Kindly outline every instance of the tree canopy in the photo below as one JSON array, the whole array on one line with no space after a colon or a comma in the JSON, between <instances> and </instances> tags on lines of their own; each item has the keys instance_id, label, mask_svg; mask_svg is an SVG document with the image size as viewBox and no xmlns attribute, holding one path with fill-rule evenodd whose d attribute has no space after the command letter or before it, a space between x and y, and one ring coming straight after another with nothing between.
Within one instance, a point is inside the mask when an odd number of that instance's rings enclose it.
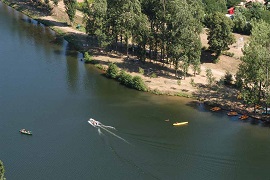
<instances>
[{"instance_id":1,"label":"tree canopy","mask_svg":"<svg viewBox=\"0 0 270 180\"><path fill-rule=\"evenodd\" d=\"M64 4L65 4L65 8L66 12L67 13L71 23L73 23L75 17L77 5L77 0L63 0Z\"/></svg>"},{"instance_id":2,"label":"tree canopy","mask_svg":"<svg viewBox=\"0 0 270 180\"><path fill-rule=\"evenodd\" d=\"M233 23L231 19L226 17L225 15L219 12L214 12L216 13L211 14L206 18L206 22L208 29L208 35L207 40L208 38L209 49L215 52L217 56L221 55L221 52L229 49L229 45L233 44L235 41L235 39L232 33Z\"/></svg>"},{"instance_id":3,"label":"tree canopy","mask_svg":"<svg viewBox=\"0 0 270 180\"><path fill-rule=\"evenodd\" d=\"M242 92L243 97L246 102L254 104L258 103L262 100L266 101L268 98L269 80L268 76L269 72L270 54L270 25L263 21L259 21L257 22L253 21L252 24L253 28L251 34L250 41L244 46L243 53L243 57L241 58L242 62L239 67L238 75L239 75L243 83Z\"/></svg>"}]
</instances>

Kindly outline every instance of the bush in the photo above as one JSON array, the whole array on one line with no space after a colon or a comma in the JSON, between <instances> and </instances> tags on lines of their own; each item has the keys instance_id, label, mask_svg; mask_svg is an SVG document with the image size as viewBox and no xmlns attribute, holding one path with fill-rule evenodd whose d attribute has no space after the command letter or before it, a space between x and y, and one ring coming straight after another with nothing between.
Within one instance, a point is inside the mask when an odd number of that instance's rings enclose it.
<instances>
[{"instance_id":1,"label":"bush","mask_svg":"<svg viewBox=\"0 0 270 180\"><path fill-rule=\"evenodd\" d=\"M214 77L212 72L211 69L206 69L206 73L208 84L211 85L214 83L215 79L215 77Z\"/></svg>"},{"instance_id":2,"label":"bush","mask_svg":"<svg viewBox=\"0 0 270 180\"><path fill-rule=\"evenodd\" d=\"M140 67L139 68L139 73L143 75L144 73L144 69Z\"/></svg>"},{"instance_id":3,"label":"bush","mask_svg":"<svg viewBox=\"0 0 270 180\"><path fill-rule=\"evenodd\" d=\"M177 83L180 87L181 85L181 80L177 80Z\"/></svg>"},{"instance_id":4,"label":"bush","mask_svg":"<svg viewBox=\"0 0 270 180\"><path fill-rule=\"evenodd\" d=\"M193 78L191 78L190 83L192 86L193 87L197 86L196 85Z\"/></svg>"},{"instance_id":5,"label":"bush","mask_svg":"<svg viewBox=\"0 0 270 180\"><path fill-rule=\"evenodd\" d=\"M227 70L224 78L224 84L227 85L231 85L233 81L233 77L231 73L228 71Z\"/></svg>"},{"instance_id":6,"label":"bush","mask_svg":"<svg viewBox=\"0 0 270 180\"><path fill-rule=\"evenodd\" d=\"M117 67L118 66L112 63L110 63L108 68L106 72L106 76L110 78L114 78L113 79L117 78L119 72L119 68Z\"/></svg>"},{"instance_id":7,"label":"bush","mask_svg":"<svg viewBox=\"0 0 270 180\"><path fill-rule=\"evenodd\" d=\"M150 78L157 78L157 75L154 73L153 72L150 76Z\"/></svg>"},{"instance_id":8,"label":"bush","mask_svg":"<svg viewBox=\"0 0 270 180\"><path fill-rule=\"evenodd\" d=\"M101 70L105 71L106 70L105 67L100 64L95 64L95 68L96 67Z\"/></svg>"},{"instance_id":9,"label":"bush","mask_svg":"<svg viewBox=\"0 0 270 180\"><path fill-rule=\"evenodd\" d=\"M132 84L133 88L134 88L140 91L147 91L147 88L141 77L137 76L134 76L132 80L133 81Z\"/></svg>"},{"instance_id":10,"label":"bush","mask_svg":"<svg viewBox=\"0 0 270 180\"><path fill-rule=\"evenodd\" d=\"M133 79L131 75L126 73L124 70L121 70L119 75L118 77L118 81L120 81L120 83L128 87L133 87Z\"/></svg>"},{"instance_id":11,"label":"bush","mask_svg":"<svg viewBox=\"0 0 270 180\"><path fill-rule=\"evenodd\" d=\"M232 57L234 56L234 53L226 51L222 52L222 54L227 56Z\"/></svg>"},{"instance_id":12,"label":"bush","mask_svg":"<svg viewBox=\"0 0 270 180\"><path fill-rule=\"evenodd\" d=\"M83 2L77 2L77 6L76 9L80 11L84 11L83 10L85 3Z\"/></svg>"},{"instance_id":13,"label":"bush","mask_svg":"<svg viewBox=\"0 0 270 180\"><path fill-rule=\"evenodd\" d=\"M84 56L85 63L91 63L92 59L93 61L91 54L90 56L88 52L86 52L85 51Z\"/></svg>"},{"instance_id":14,"label":"bush","mask_svg":"<svg viewBox=\"0 0 270 180\"><path fill-rule=\"evenodd\" d=\"M235 86L240 89L243 87L243 81L240 74L238 72L236 75L236 79Z\"/></svg>"},{"instance_id":15,"label":"bush","mask_svg":"<svg viewBox=\"0 0 270 180\"><path fill-rule=\"evenodd\" d=\"M219 58L215 58L213 61L213 63L217 64L218 63L220 59Z\"/></svg>"}]
</instances>

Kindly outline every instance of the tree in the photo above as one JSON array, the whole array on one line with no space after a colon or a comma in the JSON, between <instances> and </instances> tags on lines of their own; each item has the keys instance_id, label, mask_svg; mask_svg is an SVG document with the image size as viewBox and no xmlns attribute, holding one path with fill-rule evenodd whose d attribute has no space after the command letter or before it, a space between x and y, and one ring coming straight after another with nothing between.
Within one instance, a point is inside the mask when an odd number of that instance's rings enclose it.
<instances>
[{"instance_id":1,"label":"tree","mask_svg":"<svg viewBox=\"0 0 270 180\"><path fill-rule=\"evenodd\" d=\"M3 162L0 160L0 180L5 180L4 175L5 171Z\"/></svg>"},{"instance_id":2,"label":"tree","mask_svg":"<svg viewBox=\"0 0 270 180\"><path fill-rule=\"evenodd\" d=\"M107 44L107 38L105 30L106 26L107 5L107 1L105 0L94 0L92 3L92 0L85 0L85 4L83 8L84 16L85 21L86 19L86 32L90 35L96 35L98 40L99 47L105 47Z\"/></svg>"},{"instance_id":3,"label":"tree","mask_svg":"<svg viewBox=\"0 0 270 180\"><path fill-rule=\"evenodd\" d=\"M76 13L77 0L62 0L64 1L66 13L67 13L70 20L71 24L74 22L74 18Z\"/></svg>"},{"instance_id":4,"label":"tree","mask_svg":"<svg viewBox=\"0 0 270 180\"><path fill-rule=\"evenodd\" d=\"M228 12L227 11L226 2L225 0L203 0L202 2L204 3L206 12L207 13L209 14L217 12L224 13Z\"/></svg>"},{"instance_id":5,"label":"tree","mask_svg":"<svg viewBox=\"0 0 270 180\"><path fill-rule=\"evenodd\" d=\"M207 40L208 38L209 49L216 53L217 58L218 57L220 56L222 51L227 50L229 49L229 45L233 44L235 41L235 39L232 33L233 23L231 19L226 17L224 14L217 12L214 13L209 15L206 19L206 22L208 29L207 35L208 34Z\"/></svg>"},{"instance_id":6,"label":"tree","mask_svg":"<svg viewBox=\"0 0 270 180\"><path fill-rule=\"evenodd\" d=\"M226 5L228 8L231 7L233 7L239 4L241 4L239 3L243 1L241 0L227 0Z\"/></svg>"},{"instance_id":7,"label":"tree","mask_svg":"<svg viewBox=\"0 0 270 180\"><path fill-rule=\"evenodd\" d=\"M233 20L234 26L233 31L239 33L250 34L250 27L249 23L248 23L246 18L243 13L242 13L240 8L237 8L235 11Z\"/></svg>"},{"instance_id":8,"label":"tree","mask_svg":"<svg viewBox=\"0 0 270 180\"><path fill-rule=\"evenodd\" d=\"M252 28L251 35L249 43L244 45L243 52L243 56L241 59L241 63L239 67L239 70L237 74L241 77L243 83L241 92L243 96L245 101L254 104L259 104L262 100L266 100L270 97L266 97L269 87L269 80L268 75L270 59L270 25L262 20L257 22L253 21L252 24Z\"/></svg>"},{"instance_id":9,"label":"tree","mask_svg":"<svg viewBox=\"0 0 270 180\"><path fill-rule=\"evenodd\" d=\"M53 2L54 6L58 6L59 0L53 0Z\"/></svg>"}]
</instances>

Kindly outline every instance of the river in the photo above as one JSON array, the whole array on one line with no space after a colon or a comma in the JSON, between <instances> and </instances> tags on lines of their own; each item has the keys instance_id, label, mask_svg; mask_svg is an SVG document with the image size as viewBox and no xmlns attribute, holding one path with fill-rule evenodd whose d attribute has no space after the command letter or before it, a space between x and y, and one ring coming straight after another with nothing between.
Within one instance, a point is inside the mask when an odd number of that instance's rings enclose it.
<instances>
[{"instance_id":1,"label":"river","mask_svg":"<svg viewBox=\"0 0 270 180\"><path fill-rule=\"evenodd\" d=\"M126 88L114 81L106 79L101 72L91 65L87 65L80 61L82 54L75 51L72 46L49 29L6 6L0 2L0 159L4 162L7 180L46 180L51 179L60 180L77 179L81 180L96 179L138 180L165 179L175 180L184 179L196 180L201 179L256 179L265 180L270 178L269 168L270 158L270 129L255 121L241 122L236 117L228 118L225 112L215 113L209 112L209 108L185 98L158 96ZM95 128L86 122L91 117L115 128ZM22 135L18 132L22 127L33 131L33 136ZM175 127L171 124L177 122L188 121L190 125Z\"/></svg>"}]
</instances>

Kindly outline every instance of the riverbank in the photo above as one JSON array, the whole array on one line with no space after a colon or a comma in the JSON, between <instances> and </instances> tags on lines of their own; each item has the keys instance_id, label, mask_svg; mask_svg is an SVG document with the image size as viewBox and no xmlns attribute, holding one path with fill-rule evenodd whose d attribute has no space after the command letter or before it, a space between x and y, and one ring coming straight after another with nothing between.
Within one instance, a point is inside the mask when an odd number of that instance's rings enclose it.
<instances>
[{"instance_id":1,"label":"riverbank","mask_svg":"<svg viewBox=\"0 0 270 180\"><path fill-rule=\"evenodd\" d=\"M110 62L115 63L120 69L124 69L133 76L140 76L144 81L152 93L179 96L192 97L211 106L218 106L227 111L234 110L242 114L248 114L254 118L263 119L268 118L260 114L253 113L252 107L246 106L237 97L238 91L220 84L210 87L207 85L206 70L210 67L217 82L224 76L226 71L230 71L230 73L235 74L240 61L241 53L239 42L231 46L230 52L235 53L234 57L230 57L222 55L219 62L215 64L212 63L211 55L206 51L203 52L202 57L201 74L194 77L191 75L192 71L190 70L189 74L183 81L175 78L173 67L159 63L154 63L149 60L145 62L140 61L134 56L129 56L128 58L119 52L105 52L95 51L96 47L95 41L87 36L83 31L83 28L79 29L76 29L76 24L82 24L82 15L78 12L74 22L75 27L68 25L68 18L64 11L63 1L59 3L58 7L53 7L52 14L48 14L45 10L40 7L34 7L30 1L16 0L6 0L5 3L17 10L46 25L52 29L76 47L77 50L81 52L90 51L93 53L93 58L103 69L107 68ZM207 40L206 33L202 32L201 38L203 46L207 46ZM140 73L140 69L144 69L144 73ZM240 38L240 35L235 34L236 38ZM152 76L154 74L157 76Z\"/></svg>"}]
</instances>

